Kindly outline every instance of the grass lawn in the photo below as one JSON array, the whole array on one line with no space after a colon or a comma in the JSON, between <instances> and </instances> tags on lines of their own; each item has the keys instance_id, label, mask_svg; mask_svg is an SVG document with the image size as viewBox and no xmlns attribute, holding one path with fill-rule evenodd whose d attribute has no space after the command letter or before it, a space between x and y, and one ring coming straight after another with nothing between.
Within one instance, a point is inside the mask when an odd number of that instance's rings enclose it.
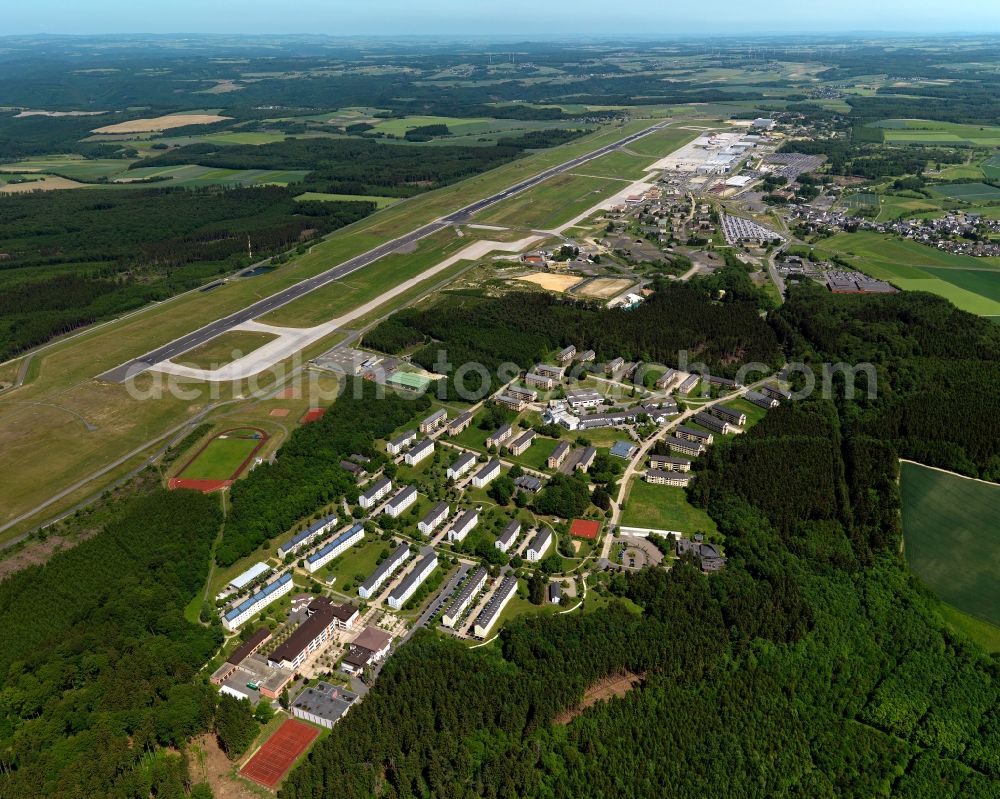
<instances>
[{"instance_id":1,"label":"grass lawn","mask_svg":"<svg viewBox=\"0 0 1000 799\"><path fill-rule=\"evenodd\" d=\"M911 569L947 603L974 618L1000 626L1000 532L995 521L1000 517L1000 487L978 482L910 463L903 463L901 476L902 498L902 515L906 557Z\"/></svg>"},{"instance_id":2,"label":"grass lawn","mask_svg":"<svg viewBox=\"0 0 1000 799\"><path fill-rule=\"evenodd\" d=\"M949 626L967 636L988 652L993 653L1000 653L1000 627L970 616L945 603L941 603L939 610Z\"/></svg>"},{"instance_id":3,"label":"grass lawn","mask_svg":"<svg viewBox=\"0 0 1000 799\"><path fill-rule=\"evenodd\" d=\"M356 597L358 584L368 577L375 568L380 554L393 548L391 543L366 535L364 539L350 548L314 575L324 583L331 574L337 577L333 589Z\"/></svg>"},{"instance_id":4,"label":"grass lawn","mask_svg":"<svg viewBox=\"0 0 1000 799\"><path fill-rule=\"evenodd\" d=\"M548 230L559 226L618 192L626 185L620 180L604 177L590 177L568 173L553 177L530 190L489 207L475 217L478 223ZM578 168L581 173L587 173L588 163Z\"/></svg>"},{"instance_id":5,"label":"grass lawn","mask_svg":"<svg viewBox=\"0 0 1000 799\"><path fill-rule=\"evenodd\" d=\"M257 446L260 440L249 437L251 433L256 435L256 431L245 430L231 430L211 440L200 454L181 472L179 476L192 479L229 479Z\"/></svg>"},{"instance_id":6,"label":"grass lawn","mask_svg":"<svg viewBox=\"0 0 1000 799\"><path fill-rule=\"evenodd\" d=\"M994 187L984 183L971 182L967 183L952 184L937 186L931 190L935 193L949 198L971 202L987 202L1000 200L1000 190Z\"/></svg>"},{"instance_id":7,"label":"grass lawn","mask_svg":"<svg viewBox=\"0 0 1000 799\"><path fill-rule=\"evenodd\" d=\"M763 419L767 412L766 409L760 407L742 398L739 398L726 403L727 406L746 414L747 422L743 429L748 429L756 424Z\"/></svg>"},{"instance_id":8,"label":"grass lawn","mask_svg":"<svg viewBox=\"0 0 1000 799\"><path fill-rule=\"evenodd\" d=\"M399 201L399 198L378 196L337 194L314 192L306 192L294 198L299 201L323 201L352 202L365 201L375 203L377 209L385 208Z\"/></svg>"},{"instance_id":9,"label":"grass lawn","mask_svg":"<svg viewBox=\"0 0 1000 799\"><path fill-rule=\"evenodd\" d=\"M502 457L526 467L540 471L548 469L546 463L548 458L559 443L559 439L544 438L539 436L534 441L530 447L520 455L515 457L508 453Z\"/></svg>"},{"instance_id":10,"label":"grass lawn","mask_svg":"<svg viewBox=\"0 0 1000 799\"><path fill-rule=\"evenodd\" d=\"M687 501L685 489L677 487L652 485L639 478L635 478L631 484L622 515L621 524L625 526L642 527L688 533L717 533L717 528L714 522L705 511L694 507Z\"/></svg>"},{"instance_id":11,"label":"grass lawn","mask_svg":"<svg viewBox=\"0 0 1000 799\"><path fill-rule=\"evenodd\" d=\"M278 337L268 333L249 331L229 331L210 341L177 357L174 362L198 368L219 368L251 352Z\"/></svg>"}]
</instances>

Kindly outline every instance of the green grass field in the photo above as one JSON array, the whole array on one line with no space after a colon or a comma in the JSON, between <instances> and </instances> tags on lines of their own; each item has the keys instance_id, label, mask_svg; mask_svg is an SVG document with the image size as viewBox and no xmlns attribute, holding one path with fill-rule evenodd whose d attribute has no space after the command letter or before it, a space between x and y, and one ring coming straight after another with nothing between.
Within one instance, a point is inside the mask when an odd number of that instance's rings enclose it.
<instances>
[{"instance_id":1,"label":"green grass field","mask_svg":"<svg viewBox=\"0 0 1000 799\"><path fill-rule=\"evenodd\" d=\"M268 333L248 331L229 331L210 341L177 357L175 363L201 368L217 368L253 351L277 337Z\"/></svg>"},{"instance_id":2,"label":"green grass field","mask_svg":"<svg viewBox=\"0 0 1000 799\"><path fill-rule=\"evenodd\" d=\"M170 186L193 187L214 185L237 186L260 185L285 185L302 181L309 170L271 170L255 169L243 170L215 168L196 165L177 165L164 167L142 167L127 171L115 176L116 180L124 182L153 177L168 177L170 182L162 181L149 185L156 186Z\"/></svg>"},{"instance_id":3,"label":"green grass field","mask_svg":"<svg viewBox=\"0 0 1000 799\"><path fill-rule=\"evenodd\" d=\"M366 201L375 203L377 209L385 208L399 201L399 198L376 196L336 194L316 192L306 192L299 195L294 199L301 201L318 201L349 202Z\"/></svg>"},{"instance_id":4,"label":"green grass field","mask_svg":"<svg viewBox=\"0 0 1000 799\"><path fill-rule=\"evenodd\" d=\"M1000 178L1000 154L996 154L985 161L981 164L981 169L986 178L991 179L995 179Z\"/></svg>"},{"instance_id":5,"label":"green grass field","mask_svg":"<svg viewBox=\"0 0 1000 799\"><path fill-rule=\"evenodd\" d=\"M716 525L706 512L693 506L687 501L685 489L677 487L655 485L647 483L640 478L635 478L631 484L622 514L621 524L625 526L644 527L688 533L718 533Z\"/></svg>"},{"instance_id":6,"label":"green grass field","mask_svg":"<svg viewBox=\"0 0 1000 799\"><path fill-rule=\"evenodd\" d=\"M886 143L942 145L965 145L1000 146L1000 127L963 124L914 119L892 119L879 122L873 125L884 130Z\"/></svg>"},{"instance_id":7,"label":"green grass field","mask_svg":"<svg viewBox=\"0 0 1000 799\"><path fill-rule=\"evenodd\" d=\"M486 209L475 217L477 222L496 225L547 230L559 226L623 189L627 185L618 179L568 174L563 174L549 179L532 190L508 199ZM583 173L590 164L586 164L579 168Z\"/></svg>"},{"instance_id":8,"label":"green grass field","mask_svg":"<svg viewBox=\"0 0 1000 799\"><path fill-rule=\"evenodd\" d=\"M1000 485L995 486L909 463L903 463L901 472L902 516L906 557L911 569L946 602L972 617L1000 626L1000 528L996 525L1000 515Z\"/></svg>"},{"instance_id":9,"label":"green grass field","mask_svg":"<svg viewBox=\"0 0 1000 799\"><path fill-rule=\"evenodd\" d=\"M257 431L246 429L238 429L228 431L211 440L195 458L178 476L185 478L222 480L231 478L259 443L259 439L250 437L259 435Z\"/></svg>"},{"instance_id":10,"label":"green grass field","mask_svg":"<svg viewBox=\"0 0 1000 799\"><path fill-rule=\"evenodd\" d=\"M379 557L386 549L392 550L391 544L366 535L363 541L351 547L326 567L320 570L316 575L324 581L330 575L336 576L335 589L356 596L358 585L374 571Z\"/></svg>"},{"instance_id":11,"label":"green grass field","mask_svg":"<svg viewBox=\"0 0 1000 799\"><path fill-rule=\"evenodd\" d=\"M822 242L822 250L841 254L857 268L874 277L889 281L900 289L914 291L926 291L946 298L960 309L983 316L1000 316L1000 299L996 299L1000 278L1000 259L955 255L910 241L868 232L839 234Z\"/></svg>"},{"instance_id":12,"label":"green grass field","mask_svg":"<svg viewBox=\"0 0 1000 799\"><path fill-rule=\"evenodd\" d=\"M987 184L974 182L970 183L947 184L934 187L933 193L953 199L974 203L981 202L989 202L1000 200L1000 190Z\"/></svg>"}]
</instances>

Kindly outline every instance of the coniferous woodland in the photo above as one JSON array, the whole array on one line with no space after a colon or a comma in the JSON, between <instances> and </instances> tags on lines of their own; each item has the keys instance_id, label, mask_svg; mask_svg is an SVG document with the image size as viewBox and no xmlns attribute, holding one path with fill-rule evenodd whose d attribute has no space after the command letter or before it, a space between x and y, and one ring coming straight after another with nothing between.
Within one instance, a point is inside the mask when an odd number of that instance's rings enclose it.
<instances>
[{"instance_id":1,"label":"coniferous woodland","mask_svg":"<svg viewBox=\"0 0 1000 799\"><path fill-rule=\"evenodd\" d=\"M445 303L423 310L405 310L396 314L365 335L365 345L394 354L420 343L411 360L433 370L442 350L454 368L466 363L481 363L494 373L503 363L513 363L525 370L554 350L569 344L596 350L598 361L621 356L627 360L663 363L677 367L680 354L684 350L691 364L703 362L713 374L733 375L743 363L754 361L776 368L781 362L780 346L774 332L759 315L758 295L753 293L724 303L711 301L724 277L720 276L704 281L692 281L690 286L664 284L649 300L633 310L609 309L589 302L566 302L542 293L511 294L499 299L448 295ZM479 374L471 373L464 378L470 391L478 388Z\"/></svg>"},{"instance_id":2,"label":"coniferous woodland","mask_svg":"<svg viewBox=\"0 0 1000 799\"><path fill-rule=\"evenodd\" d=\"M52 337L198 286L216 276L248 264L248 237L257 256L285 251L306 240L352 223L375 210L372 202L297 203L291 190L281 187L223 189L147 189L114 191L90 189L5 195L0 200L0 361Z\"/></svg>"}]
</instances>

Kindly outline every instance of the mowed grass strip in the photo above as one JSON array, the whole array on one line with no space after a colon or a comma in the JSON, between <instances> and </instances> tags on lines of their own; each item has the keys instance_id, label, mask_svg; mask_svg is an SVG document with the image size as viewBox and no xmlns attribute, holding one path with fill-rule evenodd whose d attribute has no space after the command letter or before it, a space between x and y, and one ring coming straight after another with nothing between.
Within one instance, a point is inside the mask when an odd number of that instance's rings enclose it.
<instances>
[{"instance_id":1,"label":"mowed grass strip","mask_svg":"<svg viewBox=\"0 0 1000 799\"><path fill-rule=\"evenodd\" d=\"M653 485L644 481L641 477L636 477L632 482L624 507L621 524L625 526L650 528L689 533L717 533L717 526L704 510L692 506L687 500L685 489L677 487Z\"/></svg>"},{"instance_id":2,"label":"mowed grass strip","mask_svg":"<svg viewBox=\"0 0 1000 799\"><path fill-rule=\"evenodd\" d=\"M249 331L229 331L173 359L176 363L204 369L221 367L252 352L278 337L269 333Z\"/></svg>"},{"instance_id":3,"label":"mowed grass strip","mask_svg":"<svg viewBox=\"0 0 1000 799\"><path fill-rule=\"evenodd\" d=\"M1000 486L976 481L911 463L902 463L902 515L906 558L911 569L945 601L969 616L1000 626L1000 528L996 525L1000 515Z\"/></svg>"},{"instance_id":4,"label":"mowed grass strip","mask_svg":"<svg viewBox=\"0 0 1000 799\"><path fill-rule=\"evenodd\" d=\"M557 227L622 190L627 185L616 178L598 177L567 173L553 177L532 189L488 208L476 216L475 221L479 223L546 230ZM580 173L585 173L588 163L579 167Z\"/></svg>"},{"instance_id":5,"label":"mowed grass strip","mask_svg":"<svg viewBox=\"0 0 1000 799\"><path fill-rule=\"evenodd\" d=\"M259 436L258 432L249 428L226 431L210 441L183 470L179 476L183 478L196 479L224 480L234 476L236 472L259 444L259 439L250 436Z\"/></svg>"}]
</instances>

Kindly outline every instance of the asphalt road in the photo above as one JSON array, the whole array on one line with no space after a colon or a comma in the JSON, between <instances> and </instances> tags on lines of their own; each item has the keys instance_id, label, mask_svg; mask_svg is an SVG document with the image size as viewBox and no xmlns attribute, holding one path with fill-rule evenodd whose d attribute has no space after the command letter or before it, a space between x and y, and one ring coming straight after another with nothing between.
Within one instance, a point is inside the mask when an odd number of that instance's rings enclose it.
<instances>
[{"instance_id":1,"label":"asphalt road","mask_svg":"<svg viewBox=\"0 0 1000 799\"><path fill-rule=\"evenodd\" d=\"M453 224L462 222L487 207L532 188L554 176L571 170L589 161L611 152L664 127L668 121L664 121L584 155L550 168L484 199L475 202L445 217L427 224L413 231L254 303L239 311L217 320L139 357L98 375L98 379L109 382L122 383L152 367L156 363L176 357L209 341L243 323L264 315L338 279L366 266L400 248L415 244L421 239Z\"/></svg>"}]
</instances>

